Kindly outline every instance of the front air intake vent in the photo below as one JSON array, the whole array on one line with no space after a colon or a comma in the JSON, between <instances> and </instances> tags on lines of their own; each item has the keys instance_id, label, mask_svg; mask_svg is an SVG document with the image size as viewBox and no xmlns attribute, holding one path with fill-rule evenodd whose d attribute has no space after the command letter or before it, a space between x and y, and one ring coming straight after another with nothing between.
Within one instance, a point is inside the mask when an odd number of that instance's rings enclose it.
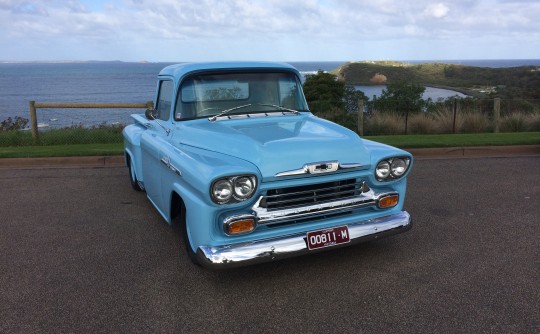
<instances>
[{"instance_id":1,"label":"front air intake vent","mask_svg":"<svg viewBox=\"0 0 540 334\"><path fill-rule=\"evenodd\" d=\"M366 190L365 182L359 182L355 179L344 180L315 184L268 190L266 196L260 201L260 207L267 209L269 211L286 209L340 200L350 198L357 196Z\"/></svg>"}]
</instances>

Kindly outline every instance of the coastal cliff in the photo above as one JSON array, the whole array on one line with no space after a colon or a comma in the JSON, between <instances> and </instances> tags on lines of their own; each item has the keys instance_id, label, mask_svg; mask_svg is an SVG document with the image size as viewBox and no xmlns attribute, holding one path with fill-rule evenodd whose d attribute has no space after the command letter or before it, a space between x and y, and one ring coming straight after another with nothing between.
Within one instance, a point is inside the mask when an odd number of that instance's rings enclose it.
<instances>
[{"instance_id":1,"label":"coastal cliff","mask_svg":"<svg viewBox=\"0 0 540 334\"><path fill-rule=\"evenodd\" d=\"M529 99L540 99L540 67L534 66L529 66L502 68L479 67L440 63L411 64L400 62L382 61L378 62L347 62L332 72L350 85L379 85L403 81L416 83L421 85L447 88L473 95L497 94L502 96Z\"/></svg>"}]
</instances>

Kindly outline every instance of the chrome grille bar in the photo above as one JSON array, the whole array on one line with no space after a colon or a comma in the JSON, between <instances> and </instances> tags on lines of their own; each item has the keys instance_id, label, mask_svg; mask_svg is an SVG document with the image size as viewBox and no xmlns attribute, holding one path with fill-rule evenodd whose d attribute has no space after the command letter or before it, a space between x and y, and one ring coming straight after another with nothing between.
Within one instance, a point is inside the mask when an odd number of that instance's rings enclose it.
<instances>
[{"instance_id":1,"label":"chrome grille bar","mask_svg":"<svg viewBox=\"0 0 540 334\"><path fill-rule=\"evenodd\" d=\"M270 190L267 192L268 196L261 196L252 208L254 216L256 217L258 224L266 224L299 222L299 221L337 214L345 214L357 209L376 206L379 197L385 193L376 194L368 187L364 181L358 181L355 179L349 179L338 182L331 182L319 184Z\"/></svg>"},{"instance_id":2,"label":"chrome grille bar","mask_svg":"<svg viewBox=\"0 0 540 334\"><path fill-rule=\"evenodd\" d=\"M350 211L352 210L376 205L376 200L374 197L372 192L356 197L343 200L334 201L304 206L273 211L270 211L265 208L261 208L258 204L262 198L257 202L253 208L253 210L259 224L268 224L309 218L314 216L318 216Z\"/></svg>"},{"instance_id":3,"label":"chrome grille bar","mask_svg":"<svg viewBox=\"0 0 540 334\"><path fill-rule=\"evenodd\" d=\"M270 210L278 210L317 203L326 202L330 200L342 200L356 196L370 188L365 187L365 182L359 182L355 179L348 179L339 181L308 185L277 189L268 190L267 193L259 203L260 207Z\"/></svg>"},{"instance_id":4,"label":"chrome grille bar","mask_svg":"<svg viewBox=\"0 0 540 334\"><path fill-rule=\"evenodd\" d=\"M295 192L279 194L275 195L270 195L264 196L268 199L279 198L279 197L288 196L300 196L306 194L311 194L315 191L318 192L333 191L337 189L348 188L352 188L352 190L358 189L355 187L360 184L361 186L361 183L353 183L355 184L350 184L331 187L322 188L318 188L314 190L308 190Z\"/></svg>"},{"instance_id":5,"label":"chrome grille bar","mask_svg":"<svg viewBox=\"0 0 540 334\"><path fill-rule=\"evenodd\" d=\"M346 198L351 197L358 193L358 190L351 190L353 191L348 190L348 191L337 192L333 193L319 194L314 194L310 196L306 196L301 198L296 198L271 202L271 206L267 201L267 206L286 207L291 206L295 205L284 205L289 204L295 203L300 204L307 202L321 202L329 198ZM347 196L341 196L345 194Z\"/></svg>"}]
</instances>

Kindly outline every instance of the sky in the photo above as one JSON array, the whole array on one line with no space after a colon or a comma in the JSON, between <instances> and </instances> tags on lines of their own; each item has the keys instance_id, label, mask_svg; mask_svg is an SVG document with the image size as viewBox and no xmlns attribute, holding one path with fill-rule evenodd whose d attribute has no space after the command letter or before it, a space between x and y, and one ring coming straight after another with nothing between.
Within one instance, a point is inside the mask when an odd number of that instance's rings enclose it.
<instances>
[{"instance_id":1,"label":"sky","mask_svg":"<svg viewBox=\"0 0 540 334\"><path fill-rule=\"evenodd\" d=\"M540 59L540 0L455 0L451 1L403 0L126 0L0 0L0 61L110 60L166 62L234 60L311 61L406 60L522 59Z\"/></svg>"}]
</instances>

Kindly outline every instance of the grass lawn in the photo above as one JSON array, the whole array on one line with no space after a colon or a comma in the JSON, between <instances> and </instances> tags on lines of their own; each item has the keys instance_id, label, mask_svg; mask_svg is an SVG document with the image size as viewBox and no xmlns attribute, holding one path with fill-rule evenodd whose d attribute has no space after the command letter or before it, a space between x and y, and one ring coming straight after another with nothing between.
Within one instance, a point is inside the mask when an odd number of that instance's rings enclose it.
<instances>
[{"instance_id":1,"label":"grass lawn","mask_svg":"<svg viewBox=\"0 0 540 334\"><path fill-rule=\"evenodd\" d=\"M41 157L55 157L78 156L104 156L123 155L123 143L114 143L112 144L84 144L62 145L40 146L3 147L0 147L0 158L18 158Z\"/></svg>"},{"instance_id":2,"label":"grass lawn","mask_svg":"<svg viewBox=\"0 0 540 334\"><path fill-rule=\"evenodd\" d=\"M491 146L522 145L540 145L540 132L518 132L516 133L496 133L474 134L418 135L368 136L364 138L402 148L425 148L448 147ZM47 157L76 156L102 156L123 155L123 143L118 143L96 144L49 145L35 146L16 146L0 147L0 158Z\"/></svg>"},{"instance_id":3,"label":"grass lawn","mask_svg":"<svg viewBox=\"0 0 540 334\"><path fill-rule=\"evenodd\" d=\"M448 147L494 146L521 145L540 145L540 132L516 132L512 133L492 133L470 134L452 134L430 135L403 135L381 136L367 136L364 138L402 148L425 148Z\"/></svg>"}]
</instances>

